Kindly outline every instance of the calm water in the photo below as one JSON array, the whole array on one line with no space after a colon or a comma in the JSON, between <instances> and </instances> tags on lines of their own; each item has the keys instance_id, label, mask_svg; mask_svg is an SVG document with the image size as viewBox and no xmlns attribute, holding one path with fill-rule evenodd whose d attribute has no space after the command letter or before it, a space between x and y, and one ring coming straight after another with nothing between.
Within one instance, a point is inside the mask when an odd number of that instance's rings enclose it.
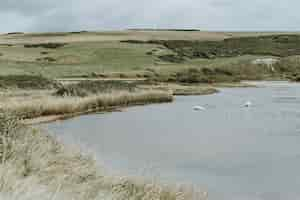
<instances>
[{"instance_id":1,"label":"calm water","mask_svg":"<svg viewBox=\"0 0 300 200\"><path fill-rule=\"evenodd\" d=\"M210 200L293 200L300 199L300 85L283 83L268 83L267 87L259 88L223 89L221 93L208 96L177 97L174 103L129 108L124 112L117 112L109 114L97 114L84 116L61 122L52 123L46 126L67 144L78 144L83 148L96 155L96 158L110 168L124 174L143 175L183 183L191 183L208 190ZM208 110L202 111L192 111L195 105L205 106ZM248 100L252 101L253 106L248 108L241 106Z\"/></svg>"}]
</instances>

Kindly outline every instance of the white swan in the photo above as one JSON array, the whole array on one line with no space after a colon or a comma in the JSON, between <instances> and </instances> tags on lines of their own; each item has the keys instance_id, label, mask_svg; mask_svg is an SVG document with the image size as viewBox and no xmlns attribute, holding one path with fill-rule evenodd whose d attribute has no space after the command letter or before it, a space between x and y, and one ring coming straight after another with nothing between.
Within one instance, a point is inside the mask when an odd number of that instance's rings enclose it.
<instances>
[{"instance_id":1,"label":"white swan","mask_svg":"<svg viewBox=\"0 0 300 200\"><path fill-rule=\"evenodd\" d=\"M244 105L244 107L251 107L252 106L252 102L251 101L247 101Z\"/></svg>"},{"instance_id":2,"label":"white swan","mask_svg":"<svg viewBox=\"0 0 300 200\"><path fill-rule=\"evenodd\" d=\"M202 111L206 110L204 107L200 106L194 106L194 108L193 109L197 111Z\"/></svg>"}]
</instances>

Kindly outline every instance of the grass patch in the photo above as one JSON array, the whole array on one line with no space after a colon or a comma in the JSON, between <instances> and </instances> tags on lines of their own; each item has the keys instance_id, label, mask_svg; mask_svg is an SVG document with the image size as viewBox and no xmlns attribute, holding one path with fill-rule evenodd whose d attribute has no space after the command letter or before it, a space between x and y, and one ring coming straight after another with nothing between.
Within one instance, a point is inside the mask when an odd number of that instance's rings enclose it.
<instances>
[{"instance_id":1,"label":"grass patch","mask_svg":"<svg viewBox=\"0 0 300 200\"><path fill-rule=\"evenodd\" d=\"M83 81L76 84L72 84L63 86L56 91L54 95L61 96L74 96L85 97L91 95L99 94L104 93L109 93L117 91L123 91L134 92L136 89L136 84L132 83L128 83L123 81Z\"/></svg>"},{"instance_id":2,"label":"grass patch","mask_svg":"<svg viewBox=\"0 0 300 200\"><path fill-rule=\"evenodd\" d=\"M7 76L0 76L0 88L7 89L17 88L18 89L52 89L58 87L59 85L57 82L47 78L41 76L25 75L9 75Z\"/></svg>"},{"instance_id":3,"label":"grass patch","mask_svg":"<svg viewBox=\"0 0 300 200\"><path fill-rule=\"evenodd\" d=\"M176 73L176 79L174 79L178 82L185 83L207 83L226 82L237 82L241 80L237 76L233 76L233 73L224 69L218 69L220 68L213 69L204 67L200 70L201 69L191 68L187 69L180 72Z\"/></svg>"},{"instance_id":4,"label":"grass patch","mask_svg":"<svg viewBox=\"0 0 300 200\"><path fill-rule=\"evenodd\" d=\"M300 54L300 35L271 35L269 36L247 37L226 39L222 41L193 41L177 40L155 41L148 41L148 43L155 44L160 44L177 53L181 57L187 57L192 59L197 58L204 58L209 59L221 57L232 57L250 54L255 55L266 55L283 57Z\"/></svg>"}]
</instances>

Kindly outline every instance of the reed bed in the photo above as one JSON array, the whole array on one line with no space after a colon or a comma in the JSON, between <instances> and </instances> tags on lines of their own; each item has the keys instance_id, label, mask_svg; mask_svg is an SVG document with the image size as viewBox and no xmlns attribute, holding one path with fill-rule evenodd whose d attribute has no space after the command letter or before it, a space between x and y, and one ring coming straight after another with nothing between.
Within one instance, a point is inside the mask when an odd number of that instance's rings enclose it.
<instances>
[{"instance_id":1,"label":"reed bed","mask_svg":"<svg viewBox=\"0 0 300 200\"><path fill-rule=\"evenodd\" d=\"M27 99L23 101L19 98L11 98L9 102L8 101L0 103L0 108L4 109L10 112L14 112L18 116L24 119L30 119L39 117L43 116L60 115L71 114L83 112L107 110L116 107L120 107L134 105L153 103L157 103L168 102L172 101L173 97L172 92L149 90L148 91L130 92L114 92L107 94L101 94L84 97L72 97L68 96L64 97L51 96L51 95L40 96L39 98L31 99Z\"/></svg>"},{"instance_id":2,"label":"reed bed","mask_svg":"<svg viewBox=\"0 0 300 200\"><path fill-rule=\"evenodd\" d=\"M71 149L61 144L54 138L38 130L19 124L17 120L6 113L2 112L0 115L0 132L1 140L0 147L1 151L0 174L0 199L7 200L41 200L63 200L67 199L82 200L168 200L198 200L207 199L207 193L196 190L192 187L188 187L164 185L153 181L142 181L126 177L115 177L107 176L105 172L95 162L91 157L81 154L79 150L75 149Z\"/></svg>"}]
</instances>

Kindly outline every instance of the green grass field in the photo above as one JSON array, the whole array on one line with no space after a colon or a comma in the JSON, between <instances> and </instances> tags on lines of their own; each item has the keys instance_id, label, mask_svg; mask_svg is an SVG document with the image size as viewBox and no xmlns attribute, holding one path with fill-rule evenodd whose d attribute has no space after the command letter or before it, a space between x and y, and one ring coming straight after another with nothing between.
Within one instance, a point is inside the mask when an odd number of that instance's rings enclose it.
<instances>
[{"instance_id":1,"label":"green grass field","mask_svg":"<svg viewBox=\"0 0 300 200\"><path fill-rule=\"evenodd\" d=\"M147 52L153 49L157 49L157 45L139 44L129 44L112 41L113 42L79 42L71 43L61 48L57 49L31 48L26 48L22 45L18 45L10 47L0 47L0 52L3 54L0 58L1 75L14 74L41 74L47 76L55 77L70 76L87 75L93 72L101 73L110 72L117 72L136 71L143 70L154 65L156 59L154 55L147 55ZM46 60L53 57L53 61Z\"/></svg>"},{"instance_id":2,"label":"green grass field","mask_svg":"<svg viewBox=\"0 0 300 200\"><path fill-rule=\"evenodd\" d=\"M114 73L126 77L142 77L147 73L151 72L164 76L168 76L189 68L195 68L200 69L204 67L215 68L228 68L247 65L251 68L253 60L260 58L269 58L274 56L265 54L261 49L265 46L259 42L259 47L261 54L257 53L250 55L252 51L246 51L249 46L255 49L252 41L259 41L258 36L271 34L274 35L281 33L234 33L191 31L193 32L177 31L122 31L118 32L93 32L71 33L45 33L0 35L0 75L41 75L52 78L89 76L100 74L105 74L105 76L112 77ZM251 36L252 40L245 39L246 43L242 45L242 55L222 56L213 59L199 58L196 56L203 51L209 51L209 54L216 53L222 55L223 52L230 54L232 48L239 47L236 42L228 47L222 44L222 40L233 37L248 37ZM168 43L178 40L183 40L192 41L187 45L181 45L177 48L177 43L171 48L159 43L154 44L148 43L133 43L119 42L125 40L136 40L140 41L157 40L173 40ZM66 45L58 48L25 48L23 45L40 44L43 43L66 43ZM175 55L182 52L186 55L183 62L163 61L159 56L168 55ZM207 40L214 41L207 47L203 46ZM283 46L283 51L291 51L290 47ZM219 43L223 49L221 52L217 51ZM276 50L277 44L270 47ZM197 55L189 58L189 54L193 54ZM201 41L197 43L193 43L193 41ZM295 45L293 45L293 50L295 50Z\"/></svg>"},{"instance_id":3,"label":"green grass field","mask_svg":"<svg viewBox=\"0 0 300 200\"><path fill-rule=\"evenodd\" d=\"M95 73L109 73L113 72L134 73L142 73L146 71L153 70L163 74L174 73L183 69L191 67L201 68L201 67L213 66L211 67L236 64L242 62L249 62L262 56L253 56L247 55L235 58L219 58L211 60L207 59L198 59L188 60L183 63L174 63L164 62L158 59L157 56L171 53L169 50L159 45L145 44L130 44L113 41L111 42L99 42L95 43L89 42L78 42L69 44L61 48L57 49L31 48L26 48L22 45L18 45L10 47L5 46L0 46L0 51L3 55L0 58L0 75L22 74L39 75L56 78L88 75ZM53 58L55 61L49 61L44 58ZM146 54L151 51L155 52L152 55ZM47 54L41 54L47 52Z\"/></svg>"}]
</instances>

